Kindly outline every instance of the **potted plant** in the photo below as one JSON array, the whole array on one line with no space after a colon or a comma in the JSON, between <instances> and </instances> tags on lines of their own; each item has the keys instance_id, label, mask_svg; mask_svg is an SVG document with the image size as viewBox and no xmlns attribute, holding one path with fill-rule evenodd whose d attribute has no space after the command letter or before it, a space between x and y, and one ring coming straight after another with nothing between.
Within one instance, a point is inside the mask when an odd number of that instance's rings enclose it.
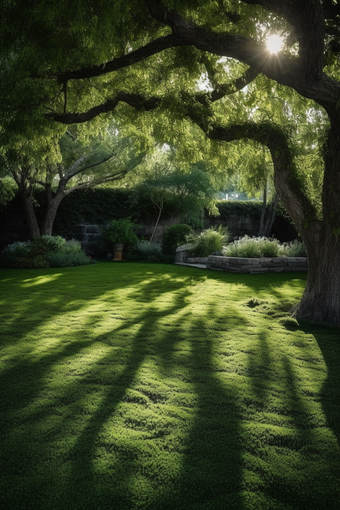
<instances>
[{"instance_id":1,"label":"potted plant","mask_svg":"<svg viewBox=\"0 0 340 510\"><path fill-rule=\"evenodd\" d=\"M124 246L126 243L133 244L137 243L139 239L138 238L134 231L134 230L140 226L136 224L128 218L123 218L116 220L112 220L108 226L102 228L102 236L105 242L111 246L113 245L113 254L114 252L113 260L122 260L122 255Z\"/></svg>"}]
</instances>

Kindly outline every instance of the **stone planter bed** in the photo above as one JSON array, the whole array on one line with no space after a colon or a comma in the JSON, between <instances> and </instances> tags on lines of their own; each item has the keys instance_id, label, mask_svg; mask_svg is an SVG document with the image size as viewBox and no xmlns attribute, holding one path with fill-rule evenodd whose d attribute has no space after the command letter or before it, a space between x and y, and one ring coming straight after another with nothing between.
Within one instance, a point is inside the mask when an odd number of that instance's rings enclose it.
<instances>
[{"instance_id":1,"label":"stone planter bed","mask_svg":"<svg viewBox=\"0 0 340 510\"><path fill-rule=\"evenodd\" d=\"M274 272L297 271L308 271L307 257L275 257L271 258L265 257L256 258L232 257L211 255L208 257L188 257L187 253L192 245L182 245L176 249L175 263L189 265L205 265L207 269L232 272L237 273L259 273Z\"/></svg>"},{"instance_id":2,"label":"stone planter bed","mask_svg":"<svg viewBox=\"0 0 340 510\"><path fill-rule=\"evenodd\" d=\"M210 255L207 260L207 268L215 270L225 271L239 273L258 273L273 272L296 271L308 271L307 257L282 257L266 258L268 257L254 258L232 257Z\"/></svg>"}]
</instances>

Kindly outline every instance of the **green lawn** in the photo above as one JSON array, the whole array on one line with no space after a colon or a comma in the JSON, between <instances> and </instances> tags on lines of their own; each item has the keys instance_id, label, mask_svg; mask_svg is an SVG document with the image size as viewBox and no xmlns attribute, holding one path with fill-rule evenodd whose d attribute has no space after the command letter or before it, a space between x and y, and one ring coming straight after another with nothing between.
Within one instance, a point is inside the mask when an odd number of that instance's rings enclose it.
<instances>
[{"instance_id":1,"label":"green lawn","mask_svg":"<svg viewBox=\"0 0 340 510\"><path fill-rule=\"evenodd\" d=\"M5 510L112 510L148 509L157 510L264 510L339 510L340 506L340 330L306 323L298 324L284 312L302 296L305 274L237 275L170 265L104 262L94 265L63 269L17 270L0 269L0 327L1 349L0 418L0 509Z\"/></svg>"}]
</instances>

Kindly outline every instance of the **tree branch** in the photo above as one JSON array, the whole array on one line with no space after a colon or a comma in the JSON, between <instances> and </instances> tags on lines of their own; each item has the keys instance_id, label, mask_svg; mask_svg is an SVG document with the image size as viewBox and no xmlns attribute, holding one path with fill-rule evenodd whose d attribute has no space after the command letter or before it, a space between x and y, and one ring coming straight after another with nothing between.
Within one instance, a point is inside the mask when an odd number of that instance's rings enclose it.
<instances>
[{"instance_id":1,"label":"tree branch","mask_svg":"<svg viewBox=\"0 0 340 510\"><path fill-rule=\"evenodd\" d=\"M207 100L214 102L228 95L238 92L254 80L260 73L255 69L250 67L246 71L245 73L234 81L230 83L224 84L219 84L214 80L215 89L207 94L199 94L195 95L195 99L202 104L206 104Z\"/></svg>"},{"instance_id":2,"label":"tree branch","mask_svg":"<svg viewBox=\"0 0 340 510\"><path fill-rule=\"evenodd\" d=\"M286 56L281 56L279 67L274 65L274 58L270 59L266 47L249 38L242 36L223 34L216 34L207 31L186 20L174 11L170 11L157 0L145 0L151 16L172 28L172 34L159 38L132 52L100 65L73 71L58 72L49 77L56 79L61 84L73 79L83 79L106 74L131 65L166 49L186 45L192 45L199 49L221 56L227 56L240 60L262 72L272 78L283 83L283 78L291 69L294 60ZM100 107L105 111L105 107L112 109L110 104L103 103ZM292 69L296 78L296 69ZM89 120L85 117L84 121Z\"/></svg>"},{"instance_id":3,"label":"tree branch","mask_svg":"<svg viewBox=\"0 0 340 510\"><path fill-rule=\"evenodd\" d=\"M114 111L119 102L124 102L137 110L150 111L161 105L161 98L157 97L152 97L147 99L140 95L132 94L120 91L115 98L109 100L99 105L92 108L86 112L80 113L62 113L64 114L50 113L46 114L46 117L58 122L65 124L72 124L81 123L90 120L103 113L107 113ZM245 73L234 81L228 84L218 84L216 89L207 93L197 94L191 98L197 101L204 105L218 100L226 96L241 90L258 76L257 70L253 68L249 68ZM186 94L178 94L184 98Z\"/></svg>"},{"instance_id":4,"label":"tree branch","mask_svg":"<svg viewBox=\"0 0 340 510\"><path fill-rule=\"evenodd\" d=\"M80 113L66 113L61 114L55 113L50 113L46 114L46 117L58 122L65 124L71 124L82 123L90 120L103 113L108 113L114 110L119 103L122 102L128 104L137 110L143 110L148 111L157 107L160 103L160 98L155 97L148 99L146 99L139 95L135 94L130 94L123 91L120 91L115 98L107 100L106 102L92 108L86 112Z\"/></svg>"},{"instance_id":5,"label":"tree branch","mask_svg":"<svg viewBox=\"0 0 340 510\"><path fill-rule=\"evenodd\" d=\"M64 194L65 196L77 189L77 190L81 189L85 189L97 186L97 185L122 179L127 173L127 172L128 171L124 170L122 172L109 176L104 177L100 179L94 180L90 182L78 184L64 190Z\"/></svg>"},{"instance_id":6,"label":"tree branch","mask_svg":"<svg viewBox=\"0 0 340 510\"><path fill-rule=\"evenodd\" d=\"M230 57L245 63L277 82L297 90L301 95L313 99L326 108L332 103L333 109L340 92L340 86L323 74L324 30L324 17L320 0L291 0L283 2L279 0L240 0L245 3L260 5L270 12L277 14L285 19L293 26L294 32L299 41L300 52L299 58L281 53L277 55L271 55L264 44L259 44L256 40L239 35L217 34L198 27L192 23L187 21L174 11L169 11L160 0L145 0L151 15L158 20L171 27L174 33L189 45L216 55Z\"/></svg>"},{"instance_id":7,"label":"tree branch","mask_svg":"<svg viewBox=\"0 0 340 510\"><path fill-rule=\"evenodd\" d=\"M62 165L58 164L57 165L57 169L60 180L62 180L64 177L63 172Z\"/></svg>"},{"instance_id":8,"label":"tree branch","mask_svg":"<svg viewBox=\"0 0 340 510\"><path fill-rule=\"evenodd\" d=\"M76 175L85 171L89 169L97 166L110 160L116 154L114 153L113 153L108 156L97 162L90 164L86 165L86 166L79 169L79 167L81 163L85 158L84 156L82 159L82 160L75 170L71 173L70 174L68 170L67 172L68 178L67 180L69 180Z\"/></svg>"},{"instance_id":9,"label":"tree branch","mask_svg":"<svg viewBox=\"0 0 340 510\"><path fill-rule=\"evenodd\" d=\"M104 75L129 66L133 64L141 61L148 57L160 52L166 49L187 44L188 43L171 34L166 36L158 38L144 46L126 55L123 55L103 64L73 71L58 72L48 77L57 80L59 84L63 84L70 80L76 80L89 78Z\"/></svg>"},{"instance_id":10,"label":"tree branch","mask_svg":"<svg viewBox=\"0 0 340 510\"><path fill-rule=\"evenodd\" d=\"M13 177L13 178L17 185L20 190L21 188L21 184L20 173L19 173L14 170L10 168L10 171Z\"/></svg>"},{"instance_id":11,"label":"tree branch","mask_svg":"<svg viewBox=\"0 0 340 510\"><path fill-rule=\"evenodd\" d=\"M77 170L82 162L83 162L86 156L80 156L66 171L65 169L64 175L61 176L67 179L67 180L73 175L77 172Z\"/></svg>"},{"instance_id":12,"label":"tree branch","mask_svg":"<svg viewBox=\"0 0 340 510\"><path fill-rule=\"evenodd\" d=\"M47 184L45 181L37 180L36 183L37 184L45 188Z\"/></svg>"},{"instance_id":13,"label":"tree branch","mask_svg":"<svg viewBox=\"0 0 340 510\"><path fill-rule=\"evenodd\" d=\"M330 107L334 108L340 94L340 85L323 73L324 29L324 16L320 0L291 0L284 2L280 0L241 0L245 3L260 5L266 9L283 17L292 25L300 47L299 58L282 53L278 55L271 55L265 46L250 38L239 35L221 34L205 30L165 7L160 0L144 0L152 17L171 28L172 34L159 38L136 50L99 66L73 71L60 72L53 75L61 84L71 79L80 79L106 74L140 61L167 48L186 45L190 45L205 52L209 52L219 56L227 56L243 62L271 79L294 89L305 97L313 99L329 111ZM116 97L91 109L83 114L66 114L62 116L55 113L50 114L50 118L68 124L88 121L101 113L112 111L119 101L124 101L123 97ZM144 102L144 108L148 107Z\"/></svg>"},{"instance_id":14,"label":"tree branch","mask_svg":"<svg viewBox=\"0 0 340 510\"><path fill-rule=\"evenodd\" d=\"M300 232L306 227L306 221L311 222L317 222L317 212L307 196L304 192L298 177L294 162L294 158L290 149L288 137L280 127L267 123L256 124L252 123L245 123L243 124L235 124L224 127L222 126L214 125L206 134L211 140L230 141L245 139L250 139L256 141L265 146L270 150L274 167L274 182L276 190L290 215ZM197 124L197 119L193 119Z\"/></svg>"}]
</instances>

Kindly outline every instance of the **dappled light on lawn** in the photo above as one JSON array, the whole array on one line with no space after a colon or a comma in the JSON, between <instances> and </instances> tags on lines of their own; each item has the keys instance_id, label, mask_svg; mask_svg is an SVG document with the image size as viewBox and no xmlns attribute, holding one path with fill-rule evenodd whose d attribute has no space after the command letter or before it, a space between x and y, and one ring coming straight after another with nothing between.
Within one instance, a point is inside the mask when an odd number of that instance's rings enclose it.
<instances>
[{"instance_id":1,"label":"dappled light on lawn","mask_svg":"<svg viewBox=\"0 0 340 510\"><path fill-rule=\"evenodd\" d=\"M31 278L23 280L23 287L28 287L36 285L40 285L46 283L50 283L54 281L61 276L61 273L58 274L54 273L50 275L48 275L40 276L35 278Z\"/></svg>"},{"instance_id":2,"label":"dappled light on lawn","mask_svg":"<svg viewBox=\"0 0 340 510\"><path fill-rule=\"evenodd\" d=\"M23 288L24 281L38 282L54 274L49 270L12 270L13 280L7 296L7 307L0 310L1 350L1 423L4 466L0 481L2 507L17 510L30 505L38 510L100 508L165 510L223 508L238 510L321 508L335 510L338 500L336 475L340 467L339 441L336 363L340 362L340 348L333 328L304 329L284 311L301 297L305 278L304 274L238 275L159 264L102 264L58 272L58 279ZM8 271L0 269L0 283L8 277Z\"/></svg>"}]
</instances>

